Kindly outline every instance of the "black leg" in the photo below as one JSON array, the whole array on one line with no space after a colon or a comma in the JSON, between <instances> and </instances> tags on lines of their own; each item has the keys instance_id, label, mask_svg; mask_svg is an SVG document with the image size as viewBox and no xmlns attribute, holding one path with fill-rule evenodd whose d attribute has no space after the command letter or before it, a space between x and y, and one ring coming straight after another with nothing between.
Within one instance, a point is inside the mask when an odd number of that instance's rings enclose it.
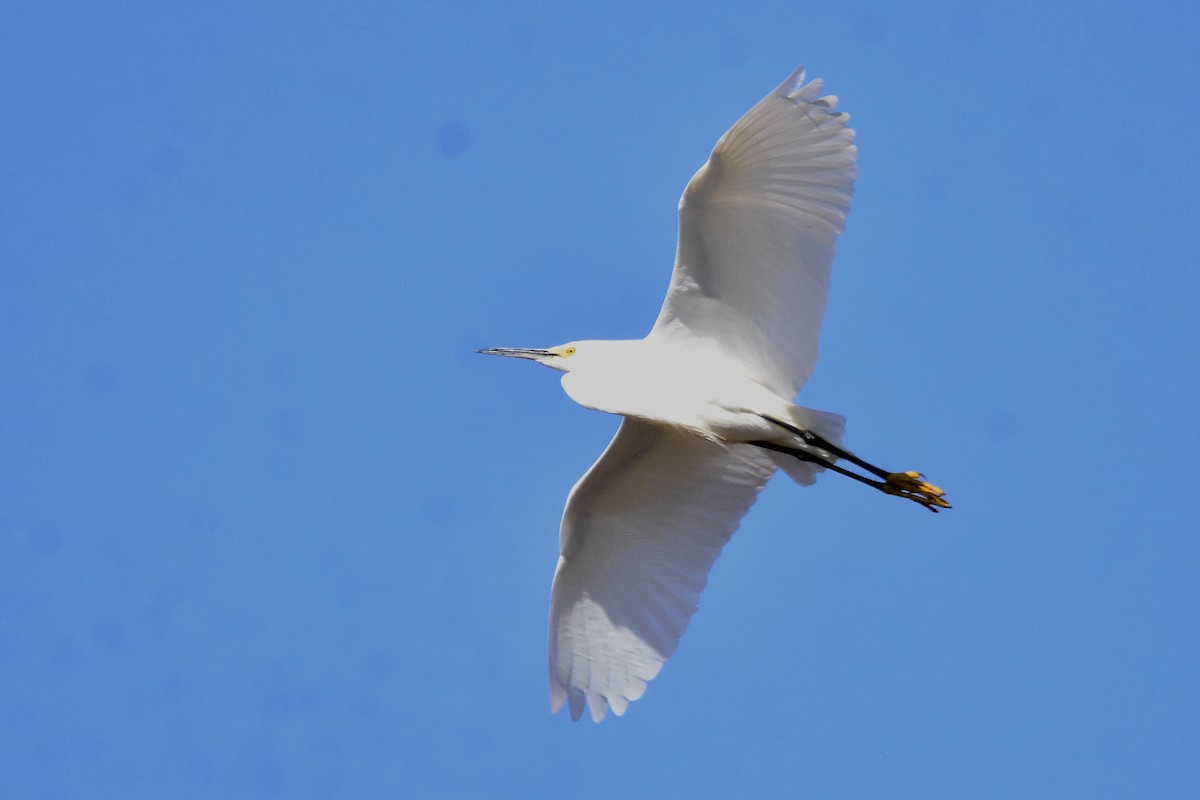
<instances>
[{"instance_id":1,"label":"black leg","mask_svg":"<svg viewBox=\"0 0 1200 800\"><path fill-rule=\"evenodd\" d=\"M941 508L951 508L941 489L926 482L920 474L912 471L892 473L877 467L830 443L814 433L765 415L764 418L799 437L804 444L829 454L830 459L811 451L763 440L750 441L749 444L794 457L801 461L813 463L848 477L890 495L907 498L936 513ZM835 463L839 459L843 459L883 479L877 481L849 470Z\"/></svg>"},{"instance_id":2,"label":"black leg","mask_svg":"<svg viewBox=\"0 0 1200 800\"><path fill-rule=\"evenodd\" d=\"M836 457L850 462L882 478L887 478L891 473L875 466L859 458L853 454L830 443L814 433L797 427L776 418L764 415L765 419L785 429L801 438L807 445L827 451Z\"/></svg>"},{"instance_id":3,"label":"black leg","mask_svg":"<svg viewBox=\"0 0 1200 800\"><path fill-rule=\"evenodd\" d=\"M882 490L884 486L883 482L873 480L841 467L832 461L828 461L810 452L767 441L750 441L748 444L795 457L801 461L815 463L822 467L846 476L866 485Z\"/></svg>"}]
</instances>

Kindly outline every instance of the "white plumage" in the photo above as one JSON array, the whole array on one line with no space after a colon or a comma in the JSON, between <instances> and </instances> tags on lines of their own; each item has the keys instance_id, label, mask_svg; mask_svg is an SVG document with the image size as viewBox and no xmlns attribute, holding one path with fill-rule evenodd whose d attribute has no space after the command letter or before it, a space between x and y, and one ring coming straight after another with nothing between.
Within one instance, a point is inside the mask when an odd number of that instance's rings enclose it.
<instances>
[{"instance_id":1,"label":"white plumage","mask_svg":"<svg viewBox=\"0 0 1200 800\"><path fill-rule=\"evenodd\" d=\"M843 230L856 176L854 133L848 126L849 114L835 111L836 97L819 97L823 82L818 79L804 85L805 73L802 67L742 117L718 142L708 161L690 181L680 201L680 233L675 267L666 299L650 337L669 340L698 338L717 343L726 354L754 367L771 388L783 395L794 396L810 375L817 359L817 343L825 306L836 239Z\"/></svg>"},{"instance_id":2,"label":"white plumage","mask_svg":"<svg viewBox=\"0 0 1200 800\"><path fill-rule=\"evenodd\" d=\"M814 367L835 244L848 212L855 173L854 135L832 97L820 97L821 81L806 83L801 68L742 117L718 142L706 164L694 175L681 198L679 246L667 297L653 329L644 340L575 342L548 349L496 348L480 352L528 358L563 372L564 391L580 405L626 417L611 444L570 493L562 520L560 556L553 583L549 631L549 670L552 710L566 704L576 720L587 705L597 722L611 709L621 715L674 652L697 605L712 564L778 466L805 486L825 467L932 508L947 507L939 490L919 480L917 473L887 473L840 449L844 418L791 403ZM887 480L873 481L835 464L845 458Z\"/></svg>"}]
</instances>

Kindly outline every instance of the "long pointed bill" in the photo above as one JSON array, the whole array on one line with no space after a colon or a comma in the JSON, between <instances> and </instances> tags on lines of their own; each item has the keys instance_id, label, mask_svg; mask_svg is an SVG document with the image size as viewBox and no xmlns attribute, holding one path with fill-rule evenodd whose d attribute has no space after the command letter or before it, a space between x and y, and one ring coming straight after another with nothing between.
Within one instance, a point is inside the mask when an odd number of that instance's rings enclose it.
<instances>
[{"instance_id":1,"label":"long pointed bill","mask_svg":"<svg viewBox=\"0 0 1200 800\"><path fill-rule=\"evenodd\" d=\"M530 359L534 360L552 355L551 351L544 349L518 348L484 348L476 351L482 354Z\"/></svg>"}]
</instances>

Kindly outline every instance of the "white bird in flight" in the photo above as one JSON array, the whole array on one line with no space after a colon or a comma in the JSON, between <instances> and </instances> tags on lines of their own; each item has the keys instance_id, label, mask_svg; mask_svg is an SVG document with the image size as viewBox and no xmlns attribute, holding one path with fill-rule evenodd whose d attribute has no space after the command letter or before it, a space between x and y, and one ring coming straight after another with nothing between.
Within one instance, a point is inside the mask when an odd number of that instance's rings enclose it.
<instances>
[{"instance_id":1,"label":"white bird in flight","mask_svg":"<svg viewBox=\"0 0 1200 800\"><path fill-rule=\"evenodd\" d=\"M820 96L822 80L806 83L803 66L725 132L681 197L678 249L667 296L651 332L642 340L577 341L546 349L489 348L480 353L529 359L561 372L564 391L579 405L624 417L614 440L569 494L561 525L561 553L554 576L549 625L549 672L552 713L566 703L574 720L588 704L595 722L637 700L674 651L696 608L712 564L777 467L805 486L828 468L891 495L908 498L934 511L949 507L941 491L915 472L890 473L841 449L844 417L791 403L813 370L837 237L843 230L856 176L854 134L833 96ZM874 476L869 478L837 463L840 459Z\"/></svg>"}]
</instances>

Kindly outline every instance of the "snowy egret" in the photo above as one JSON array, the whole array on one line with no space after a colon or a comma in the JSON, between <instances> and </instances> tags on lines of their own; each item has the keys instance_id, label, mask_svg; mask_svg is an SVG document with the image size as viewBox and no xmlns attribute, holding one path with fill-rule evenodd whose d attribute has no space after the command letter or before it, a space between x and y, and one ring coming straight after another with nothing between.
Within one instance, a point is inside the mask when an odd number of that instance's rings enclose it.
<instances>
[{"instance_id":1,"label":"snowy egret","mask_svg":"<svg viewBox=\"0 0 1200 800\"><path fill-rule=\"evenodd\" d=\"M682 195L676 260L664 306L644 340L574 342L546 349L490 348L481 353L529 359L562 372L562 388L577 404L624 417L614 440L569 494L561 525L561 551L553 581L549 630L549 665L552 712L567 702L572 719L580 718L586 702L596 722L610 709L620 716L672 655L697 605L711 565L777 467L805 486L826 468L935 511L949 507L941 491L915 472L887 472L842 449L843 417L791 403L814 367L836 240L845 225L856 171L854 135L833 96L820 96L822 80L807 82L801 67L726 132Z\"/></svg>"}]
</instances>

